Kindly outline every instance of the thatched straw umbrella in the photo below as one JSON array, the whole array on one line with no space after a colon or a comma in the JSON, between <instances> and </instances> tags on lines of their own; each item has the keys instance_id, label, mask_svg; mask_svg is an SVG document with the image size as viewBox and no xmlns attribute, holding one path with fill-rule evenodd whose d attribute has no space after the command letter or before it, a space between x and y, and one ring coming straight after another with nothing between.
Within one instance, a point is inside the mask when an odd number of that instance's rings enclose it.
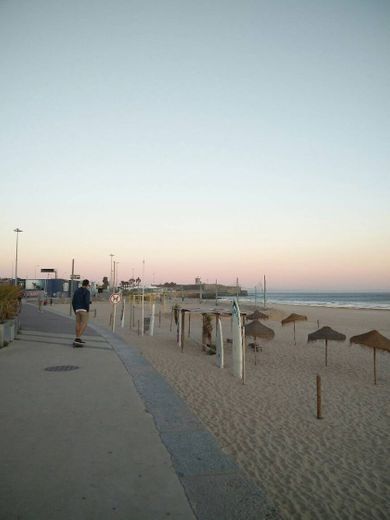
<instances>
[{"instance_id":1,"label":"thatched straw umbrella","mask_svg":"<svg viewBox=\"0 0 390 520\"><path fill-rule=\"evenodd\" d=\"M325 326L320 329L308 335L308 342L312 342L320 340L325 340L325 366L327 366L327 345L329 340L334 341L345 341L346 337L344 334L338 332L327 326Z\"/></svg>"},{"instance_id":2,"label":"thatched straw umbrella","mask_svg":"<svg viewBox=\"0 0 390 520\"><path fill-rule=\"evenodd\" d=\"M373 348L374 375L374 384L376 384L376 350L377 348L384 351L390 352L390 340L375 330L372 330L368 332L360 335L354 336L350 338L350 343L357 344Z\"/></svg>"},{"instance_id":3,"label":"thatched straw umbrella","mask_svg":"<svg viewBox=\"0 0 390 520\"><path fill-rule=\"evenodd\" d=\"M251 314L246 316L248 320L265 320L269 318L268 316L257 309Z\"/></svg>"},{"instance_id":4,"label":"thatched straw umbrella","mask_svg":"<svg viewBox=\"0 0 390 520\"><path fill-rule=\"evenodd\" d=\"M269 340L273 338L275 334L271 328L267 327L261 323L257 320L255 320L245 326L245 334L254 338L256 343L256 338L260 338L264 339ZM256 344L254 349L255 355L255 366L256 364Z\"/></svg>"},{"instance_id":5,"label":"thatched straw umbrella","mask_svg":"<svg viewBox=\"0 0 390 520\"><path fill-rule=\"evenodd\" d=\"M283 319L281 322L282 326L292 323L294 324L294 344L296 344L295 326L295 322L298 321L303 321L307 320L307 316L306 316L293 313L288 316L288 317Z\"/></svg>"}]
</instances>

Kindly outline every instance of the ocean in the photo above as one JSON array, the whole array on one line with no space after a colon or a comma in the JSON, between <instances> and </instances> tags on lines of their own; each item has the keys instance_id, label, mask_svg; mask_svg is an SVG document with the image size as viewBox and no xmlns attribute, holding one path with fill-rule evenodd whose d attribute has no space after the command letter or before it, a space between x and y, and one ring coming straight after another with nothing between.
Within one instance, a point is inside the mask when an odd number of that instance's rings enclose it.
<instances>
[{"instance_id":1,"label":"ocean","mask_svg":"<svg viewBox=\"0 0 390 520\"><path fill-rule=\"evenodd\" d=\"M277 304L302 305L348 308L373 309L379 309L390 310L390 292L267 292L266 297L266 305ZM255 303L255 298L259 306L263 306L263 294L258 291L256 297L254 290L248 289L248 296L239 298L240 301L249 301Z\"/></svg>"}]
</instances>

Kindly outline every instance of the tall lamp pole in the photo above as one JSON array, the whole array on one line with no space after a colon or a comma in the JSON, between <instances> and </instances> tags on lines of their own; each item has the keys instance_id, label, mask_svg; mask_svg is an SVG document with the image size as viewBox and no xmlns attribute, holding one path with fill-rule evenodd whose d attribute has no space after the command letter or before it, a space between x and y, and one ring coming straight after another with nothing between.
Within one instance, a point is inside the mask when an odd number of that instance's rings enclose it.
<instances>
[{"instance_id":1,"label":"tall lamp pole","mask_svg":"<svg viewBox=\"0 0 390 520\"><path fill-rule=\"evenodd\" d=\"M18 267L18 239L19 233L23 232L24 231L19 228L14 229L14 231L15 233L16 231L16 247L15 266L15 286L19 285L18 284L17 279L18 281L18 273L17 275Z\"/></svg>"},{"instance_id":2,"label":"tall lamp pole","mask_svg":"<svg viewBox=\"0 0 390 520\"><path fill-rule=\"evenodd\" d=\"M117 284L118 274L118 267L117 267L119 263L118 261L114 261L113 264L114 264L113 275L113 292L115 292Z\"/></svg>"},{"instance_id":3,"label":"tall lamp pole","mask_svg":"<svg viewBox=\"0 0 390 520\"><path fill-rule=\"evenodd\" d=\"M110 292L114 292L112 290L113 274L113 256L116 256L113 254L108 255L111 257L111 262L110 279Z\"/></svg>"}]
</instances>

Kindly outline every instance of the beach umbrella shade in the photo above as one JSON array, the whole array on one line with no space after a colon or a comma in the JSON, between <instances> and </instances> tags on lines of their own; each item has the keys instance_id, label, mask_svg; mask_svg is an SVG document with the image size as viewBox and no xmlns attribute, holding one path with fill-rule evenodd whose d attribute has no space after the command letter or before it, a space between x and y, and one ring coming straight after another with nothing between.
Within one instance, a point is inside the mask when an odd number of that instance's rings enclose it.
<instances>
[{"instance_id":1,"label":"beach umbrella shade","mask_svg":"<svg viewBox=\"0 0 390 520\"><path fill-rule=\"evenodd\" d=\"M345 341L347 337L343 334L338 332L327 326L325 326L320 329L308 335L308 342L312 342L320 340L325 340L325 366L327 366L327 347L328 341Z\"/></svg>"},{"instance_id":2,"label":"beach umbrella shade","mask_svg":"<svg viewBox=\"0 0 390 520\"><path fill-rule=\"evenodd\" d=\"M295 326L295 322L298 321L305 321L307 320L307 316L306 316L293 313L288 316L281 321L282 326L292 323L293 323L294 327L294 344L296 344Z\"/></svg>"},{"instance_id":3,"label":"beach umbrella shade","mask_svg":"<svg viewBox=\"0 0 390 520\"><path fill-rule=\"evenodd\" d=\"M256 338L260 338L269 340L273 338L275 334L271 328L267 327L261 323L257 320L255 320L245 326L245 335L253 337L256 342ZM255 365L256 363L256 344L254 349L255 355Z\"/></svg>"},{"instance_id":4,"label":"beach umbrella shade","mask_svg":"<svg viewBox=\"0 0 390 520\"><path fill-rule=\"evenodd\" d=\"M374 378L374 384L376 384L376 348L385 351L390 352L390 339L384 336L374 329L368 332L360 335L354 336L350 338L350 343L362 345L373 349Z\"/></svg>"},{"instance_id":5,"label":"beach umbrella shade","mask_svg":"<svg viewBox=\"0 0 390 520\"><path fill-rule=\"evenodd\" d=\"M265 320L269 318L268 316L257 309L251 314L246 316L247 319L252 320L261 320L259 319Z\"/></svg>"}]
</instances>

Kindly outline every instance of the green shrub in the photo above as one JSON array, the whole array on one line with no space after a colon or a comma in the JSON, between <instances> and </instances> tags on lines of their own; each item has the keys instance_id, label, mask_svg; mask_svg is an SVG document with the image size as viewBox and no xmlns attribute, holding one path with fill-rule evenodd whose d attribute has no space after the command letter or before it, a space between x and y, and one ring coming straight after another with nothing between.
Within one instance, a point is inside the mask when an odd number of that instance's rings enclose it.
<instances>
[{"instance_id":1,"label":"green shrub","mask_svg":"<svg viewBox=\"0 0 390 520\"><path fill-rule=\"evenodd\" d=\"M7 285L0 285L0 322L3 322L8 319L15 317L19 313L20 305L19 301L21 297L22 292L21 288L17 286Z\"/></svg>"}]
</instances>

